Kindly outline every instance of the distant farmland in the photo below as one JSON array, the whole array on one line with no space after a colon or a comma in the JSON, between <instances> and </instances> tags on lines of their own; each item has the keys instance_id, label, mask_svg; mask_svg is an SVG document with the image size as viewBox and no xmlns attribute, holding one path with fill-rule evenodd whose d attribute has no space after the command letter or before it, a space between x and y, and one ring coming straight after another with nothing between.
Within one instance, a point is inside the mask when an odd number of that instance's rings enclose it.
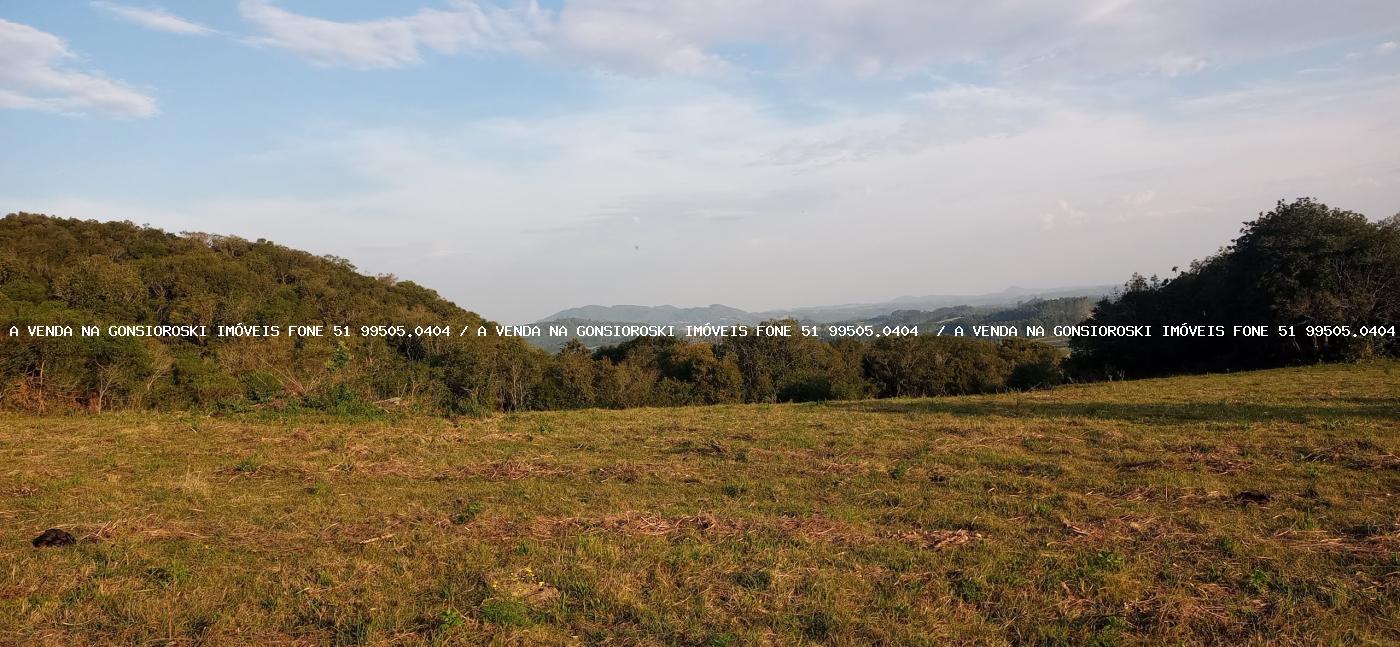
<instances>
[{"instance_id":1,"label":"distant farmland","mask_svg":"<svg viewBox=\"0 0 1400 647\"><path fill-rule=\"evenodd\" d=\"M0 644L420 644L683 644L687 645L1033 643L1393 643L1400 635L1400 363L1386 362L1102 384L1000 396L783 405L526 413L475 419L342 420L332 417L216 417L188 414L0 418ZM29 540L51 526L73 533L75 545L34 549Z\"/></svg>"}]
</instances>

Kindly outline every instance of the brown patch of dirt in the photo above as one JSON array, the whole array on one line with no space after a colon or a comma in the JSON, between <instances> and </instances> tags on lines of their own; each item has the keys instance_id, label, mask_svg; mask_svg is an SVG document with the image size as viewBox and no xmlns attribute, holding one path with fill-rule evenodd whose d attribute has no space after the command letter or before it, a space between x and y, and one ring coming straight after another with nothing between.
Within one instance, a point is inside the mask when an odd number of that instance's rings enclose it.
<instances>
[{"instance_id":1,"label":"brown patch of dirt","mask_svg":"<svg viewBox=\"0 0 1400 647\"><path fill-rule=\"evenodd\" d=\"M1241 457L1241 448L1231 445L1211 446L1199 443L1189 443L1165 447L1164 450L1177 457L1155 461L1143 461L1143 468L1188 470L1203 468L1218 474L1231 474L1246 471L1253 467L1254 463Z\"/></svg>"},{"instance_id":2,"label":"brown patch of dirt","mask_svg":"<svg viewBox=\"0 0 1400 647\"><path fill-rule=\"evenodd\" d=\"M1166 460L1158 459L1148 459L1146 460L1132 461L1121 463L1116 467L1121 471L1138 471L1146 469L1161 469L1167 466Z\"/></svg>"},{"instance_id":3,"label":"brown patch of dirt","mask_svg":"<svg viewBox=\"0 0 1400 647\"><path fill-rule=\"evenodd\" d=\"M35 548L60 547L70 546L76 543L76 538L70 533L64 530L56 528L49 528L34 538L31 542Z\"/></svg>"},{"instance_id":4,"label":"brown patch of dirt","mask_svg":"<svg viewBox=\"0 0 1400 647\"><path fill-rule=\"evenodd\" d=\"M561 598L561 593L558 589L539 579L529 567L512 573L499 573L487 578L489 584L493 590L506 594L513 598L533 607L538 608L545 607Z\"/></svg>"},{"instance_id":5,"label":"brown patch of dirt","mask_svg":"<svg viewBox=\"0 0 1400 647\"><path fill-rule=\"evenodd\" d=\"M784 518L773 520L748 520L718 517L707 514L670 517L636 511L594 518L537 518L527 523L529 535L542 539L568 532L612 532L639 536L668 537L693 532L709 536L724 537L755 533L772 533L813 541L857 545L891 541L912 544L924 549L939 549L967 544L984 539L983 533L966 530L934 530L914 529L891 531L876 535L840 522L819 517Z\"/></svg>"},{"instance_id":6,"label":"brown patch of dirt","mask_svg":"<svg viewBox=\"0 0 1400 647\"><path fill-rule=\"evenodd\" d=\"M566 475L572 473L571 469L539 461L494 461L489 463L465 465L435 475L431 478L436 481L458 480L472 478L483 478L489 480L519 480L523 479Z\"/></svg>"},{"instance_id":7,"label":"brown patch of dirt","mask_svg":"<svg viewBox=\"0 0 1400 647\"><path fill-rule=\"evenodd\" d=\"M1299 548L1318 551L1335 550L1359 554L1378 555L1389 555L1400 551L1400 532L1396 532L1361 538L1351 538L1334 535L1325 530L1300 530L1290 529L1275 533L1273 537L1286 543L1292 548Z\"/></svg>"},{"instance_id":8,"label":"brown patch of dirt","mask_svg":"<svg viewBox=\"0 0 1400 647\"><path fill-rule=\"evenodd\" d=\"M1400 456L1387 451L1382 447L1372 442L1362 439L1356 439L1334 443L1304 455L1304 460L1330 463L1357 469L1400 469Z\"/></svg>"},{"instance_id":9,"label":"brown patch of dirt","mask_svg":"<svg viewBox=\"0 0 1400 647\"><path fill-rule=\"evenodd\" d=\"M943 530L933 531L917 530L906 532L894 537L906 543L916 544L925 549L936 550L981 541L984 537L983 533L962 529L956 530Z\"/></svg>"},{"instance_id":10,"label":"brown patch of dirt","mask_svg":"<svg viewBox=\"0 0 1400 647\"><path fill-rule=\"evenodd\" d=\"M315 478L311 472L299 466L260 464L250 469L245 467L233 466L227 466L214 470L213 474L223 477L230 481L242 478L286 478L294 480L307 480Z\"/></svg>"},{"instance_id":11,"label":"brown patch of dirt","mask_svg":"<svg viewBox=\"0 0 1400 647\"><path fill-rule=\"evenodd\" d=\"M641 479L644 471L637 466L629 463L620 463L612 465L592 469L593 476L600 482L608 482L615 481L625 483L634 483Z\"/></svg>"},{"instance_id":12,"label":"brown patch of dirt","mask_svg":"<svg viewBox=\"0 0 1400 647\"><path fill-rule=\"evenodd\" d=\"M1168 521L1157 517L1147 516L1120 516L1100 519L1076 521L1061 517L1061 523L1072 535L1069 541L1114 542L1124 542L1138 540L1157 541L1167 536L1187 534Z\"/></svg>"},{"instance_id":13,"label":"brown patch of dirt","mask_svg":"<svg viewBox=\"0 0 1400 647\"><path fill-rule=\"evenodd\" d=\"M1272 497L1270 494L1258 491L1248 490L1236 493L1233 497L1234 501L1243 505L1247 505L1251 504L1258 505L1266 505L1272 501Z\"/></svg>"}]
</instances>

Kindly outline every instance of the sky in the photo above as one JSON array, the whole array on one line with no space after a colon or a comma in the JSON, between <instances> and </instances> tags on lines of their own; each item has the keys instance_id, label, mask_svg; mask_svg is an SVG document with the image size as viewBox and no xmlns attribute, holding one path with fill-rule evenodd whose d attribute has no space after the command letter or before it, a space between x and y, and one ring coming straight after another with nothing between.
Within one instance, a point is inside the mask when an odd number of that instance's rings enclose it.
<instances>
[{"instance_id":1,"label":"sky","mask_svg":"<svg viewBox=\"0 0 1400 647\"><path fill-rule=\"evenodd\" d=\"M413 280L498 322L525 322L583 304L728 305L751 310L885 300L900 296L1122 283L1133 272L1164 274L1216 250L1276 200L1308 196L1379 219L1400 211L1400 6L1395 0L553 0L214 0L191 2L3 0L0 17L0 212L24 211L242 236L350 259L361 271Z\"/></svg>"}]
</instances>

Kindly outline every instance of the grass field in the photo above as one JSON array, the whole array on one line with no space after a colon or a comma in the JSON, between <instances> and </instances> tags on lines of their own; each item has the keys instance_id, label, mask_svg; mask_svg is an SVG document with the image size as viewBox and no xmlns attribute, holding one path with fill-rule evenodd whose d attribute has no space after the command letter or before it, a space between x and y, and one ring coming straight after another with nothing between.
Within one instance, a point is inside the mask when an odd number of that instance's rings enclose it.
<instances>
[{"instance_id":1,"label":"grass field","mask_svg":"<svg viewBox=\"0 0 1400 647\"><path fill-rule=\"evenodd\" d=\"M923 400L519 414L476 420L351 421L130 414L59 418L0 417L0 644L776 644L1119 643L1208 642L1384 644L1400 642L1400 363L1378 363L1082 386L1029 394ZM79 537L72 547L32 548L29 540L51 526Z\"/></svg>"}]
</instances>

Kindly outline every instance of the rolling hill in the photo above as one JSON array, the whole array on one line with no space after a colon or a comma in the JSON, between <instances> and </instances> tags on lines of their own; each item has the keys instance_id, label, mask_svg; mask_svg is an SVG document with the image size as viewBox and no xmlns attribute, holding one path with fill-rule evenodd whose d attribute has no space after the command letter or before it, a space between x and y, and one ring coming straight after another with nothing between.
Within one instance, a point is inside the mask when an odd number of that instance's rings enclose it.
<instances>
[{"instance_id":1,"label":"rolling hill","mask_svg":"<svg viewBox=\"0 0 1400 647\"><path fill-rule=\"evenodd\" d=\"M30 324L78 330L80 326L136 326L178 333L146 336L20 336L0 346L0 405L36 412L80 408L98 411L114 406L173 408L217 406L310 405L329 409L364 408L377 401L405 402L447 410L497 407L509 400L507 372L531 360L531 350L518 338L498 338L491 322L444 299L431 289L389 276L361 275L346 259L318 256L265 241L198 233L174 234L125 222L96 222L20 213L0 218L0 321L23 332ZM407 337L417 325L449 327L453 332L484 329L483 336ZM318 335L290 334L291 325L322 326ZM257 331L258 335L222 334L223 328ZM349 335L335 335L333 326L345 326Z\"/></svg>"}]
</instances>

